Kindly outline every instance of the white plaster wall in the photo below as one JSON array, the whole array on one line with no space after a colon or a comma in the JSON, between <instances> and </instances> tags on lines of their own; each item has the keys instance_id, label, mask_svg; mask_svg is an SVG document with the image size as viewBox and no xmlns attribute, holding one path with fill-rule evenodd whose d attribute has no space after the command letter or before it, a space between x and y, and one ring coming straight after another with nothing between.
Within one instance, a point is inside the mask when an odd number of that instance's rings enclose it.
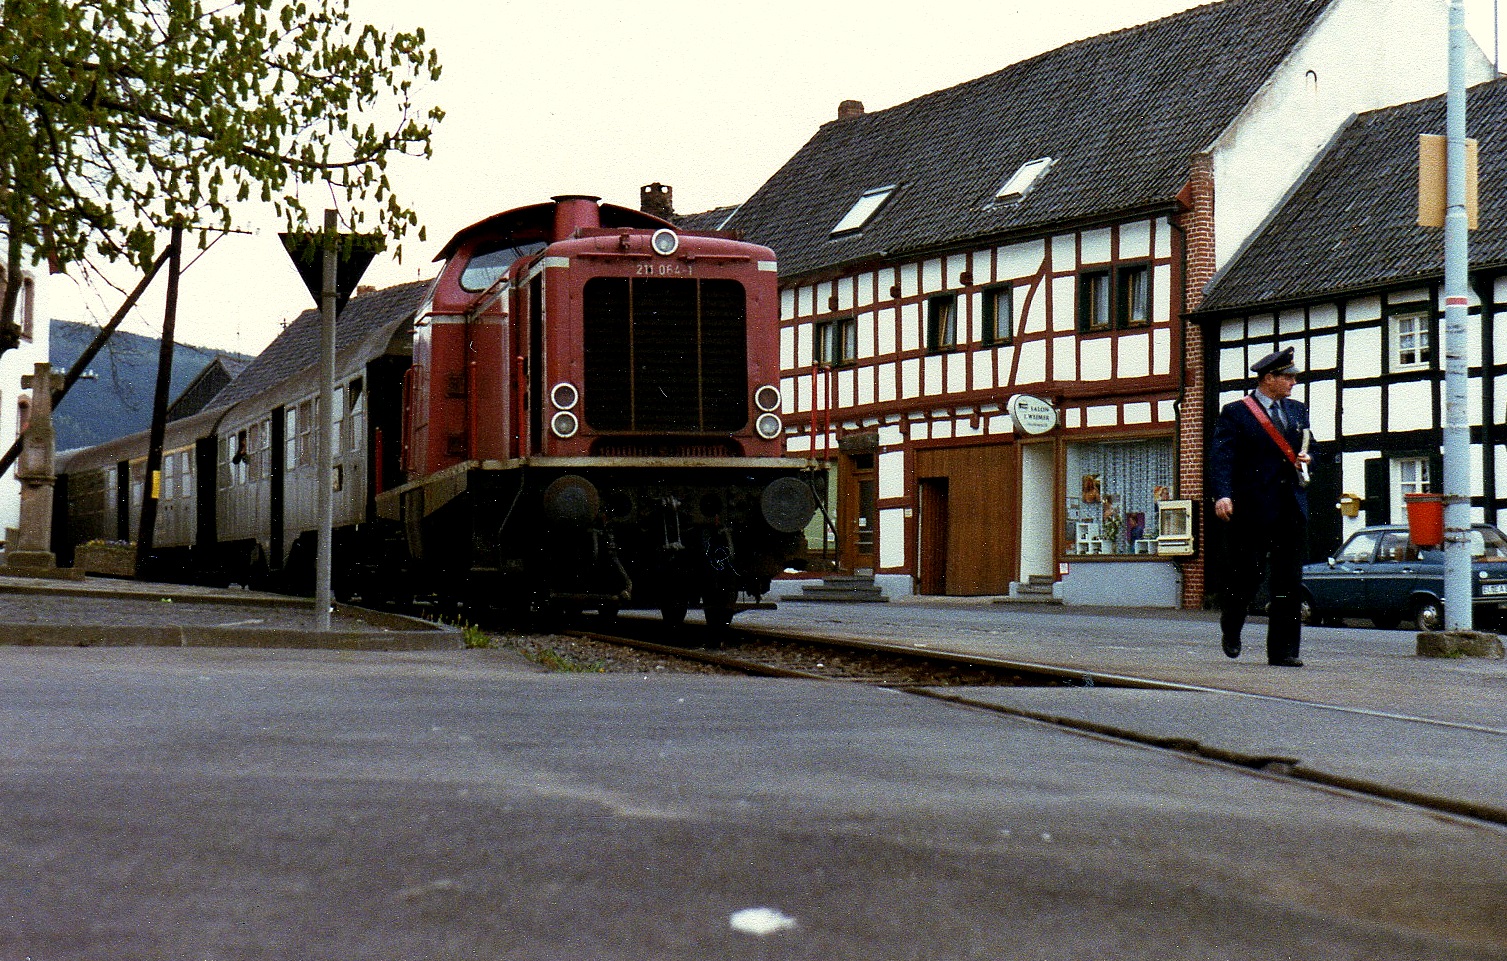
<instances>
[{"instance_id":1,"label":"white plaster wall","mask_svg":"<svg viewBox=\"0 0 1507 961\"><path fill-rule=\"evenodd\" d=\"M1424 381L1407 381L1387 386L1389 412L1387 428L1388 432L1402 432L1431 429L1434 425L1434 410L1432 402L1432 385Z\"/></svg>"},{"instance_id":2,"label":"white plaster wall","mask_svg":"<svg viewBox=\"0 0 1507 961\"><path fill-rule=\"evenodd\" d=\"M1143 608L1176 608L1180 606L1181 580L1177 565L1169 563L1127 562L1077 563L1060 582L1060 595L1065 605L1084 605Z\"/></svg>"},{"instance_id":3,"label":"white plaster wall","mask_svg":"<svg viewBox=\"0 0 1507 961\"><path fill-rule=\"evenodd\" d=\"M1441 94L1446 88L1447 0L1337 0L1236 120L1213 144L1216 185L1216 267L1222 267L1297 179L1337 129L1352 114ZM1471 42L1465 79L1468 85L1492 79L1492 68L1486 55ZM1315 85L1307 76L1311 70L1318 77Z\"/></svg>"},{"instance_id":4,"label":"white plaster wall","mask_svg":"<svg viewBox=\"0 0 1507 961\"><path fill-rule=\"evenodd\" d=\"M1347 389L1343 414L1342 434L1352 436L1382 431L1381 416L1381 387L1355 387Z\"/></svg>"},{"instance_id":5,"label":"white plaster wall","mask_svg":"<svg viewBox=\"0 0 1507 961\"><path fill-rule=\"evenodd\" d=\"M50 307L49 286L60 282L68 283L66 278L49 276L44 268L32 273L34 281L34 337L0 356L0 452L8 450L18 435L18 399L22 392L20 377L34 373L34 364L48 361L49 352L49 327ZM19 523L20 486L13 466L0 480L0 540L4 539L4 529L14 527Z\"/></svg>"},{"instance_id":6,"label":"white plaster wall","mask_svg":"<svg viewBox=\"0 0 1507 961\"><path fill-rule=\"evenodd\" d=\"M899 508L888 508L880 510L879 527L879 567L896 568L905 566L907 556L905 538L904 510Z\"/></svg>"},{"instance_id":7,"label":"white plaster wall","mask_svg":"<svg viewBox=\"0 0 1507 961\"><path fill-rule=\"evenodd\" d=\"M1379 327L1371 327L1358 330L1352 329L1345 331L1345 368L1342 374L1348 380L1371 378L1379 377L1382 373L1382 334Z\"/></svg>"},{"instance_id":8,"label":"white plaster wall","mask_svg":"<svg viewBox=\"0 0 1507 961\"><path fill-rule=\"evenodd\" d=\"M1083 231L1081 239L1081 263L1086 265L1091 264L1105 263L1111 261L1111 232L1109 228L1102 228L1093 230ZM1059 270L1063 269L1066 265L1059 263L1053 265Z\"/></svg>"},{"instance_id":9,"label":"white plaster wall","mask_svg":"<svg viewBox=\"0 0 1507 961\"><path fill-rule=\"evenodd\" d=\"M1048 443L1021 444L1020 534L1019 570L1023 581L1033 575L1052 578L1056 565L1054 512L1049 507L1055 500L1055 461L1053 445Z\"/></svg>"},{"instance_id":10,"label":"white plaster wall","mask_svg":"<svg viewBox=\"0 0 1507 961\"><path fill-rule=\"evenodd\" d=\"M1040 271L1045 255L1045 245L1043 241L1038 240L999 248L997 253L998 261L995 280L1010 280L1033 276Z\"/></svg>"}]
</instances>

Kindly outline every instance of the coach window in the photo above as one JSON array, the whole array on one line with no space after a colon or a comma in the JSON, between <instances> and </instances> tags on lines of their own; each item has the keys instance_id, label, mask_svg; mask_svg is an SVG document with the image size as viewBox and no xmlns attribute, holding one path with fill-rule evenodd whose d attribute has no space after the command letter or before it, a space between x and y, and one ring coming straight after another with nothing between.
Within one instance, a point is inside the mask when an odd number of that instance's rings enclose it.
<instances>
[{"instance_id":1,"label":"coach window","mask_svg":"<svg viewBox=\"0 0 1507 961\"><path fill-rule=\"evenodd\" d=\"M341 385L334 388L332 400L333 422L331 436L332 456L339 456L342 452L342 446L345 410L345 387Z\"/></svg>"},{"instance_id":2,"label":"coach window","mask_svg":"<svg viewBox=\"0 0 1507 961\"><path fill-rule=\"evenodd\" d=\"M285 424L284 435L285 439L284 466L288 470L296 467L298 446L297 439L297 431L299 419L297 406L289 406L284 410Z\"/></svg>"},{"instance_id":3,"label":"coach window","mask_svg":"<svg viewBox=\"0 0 1507 961\"><path fill-rule=\"evenodd\" d=\"M254 483L266 476L270 447L270 419L251 424L245 433L247 446L245 453L246 466L243 478Z\"/></svg>"},{"instance_id":4,"label":"coach window","mask_svg":"<svg viewBox=\"0 0 1507 961\"><path fill-rule=\"evenodd\" d=\"M246 483L248 454L247 447L247 430L241 430L228 439L229 452L230 478L231 482L238 485Z\"/></svg>"},{"instance_id":5,"label":"coach window","mask_svg":"<svg viewBox=\"0 0 1507 961\"><path fill-rule=\"evenodd\" d=\"M346 393L348 409L346 420L347 426L347 449L352 452L359 451L363 444L365 428L365 402L362 382L359 378L351 381Z\"/></svg>"}]
</instances>

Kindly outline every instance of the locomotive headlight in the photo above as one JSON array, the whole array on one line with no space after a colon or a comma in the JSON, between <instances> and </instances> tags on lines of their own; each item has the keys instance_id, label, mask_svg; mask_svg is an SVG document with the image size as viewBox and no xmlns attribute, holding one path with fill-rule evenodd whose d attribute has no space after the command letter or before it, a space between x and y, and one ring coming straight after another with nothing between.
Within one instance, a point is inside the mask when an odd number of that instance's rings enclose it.
<instances>
[{"instance_id":1,"label":"locomotive headlight","mask_svg":"<svg viewBox=\"0 0 1507 961\"><path fill-rule=\"evenodd\" d=\"M578 418L572 413L568 411L559 411L550 419L551 430L558 438L567 439L574 436L579 428Z\"/></svg>"},{"instance_id":2,"label":"locomotive headlight","mask_svg":"<svg viewBox=\"0 0 1507 961\"><path fill-rule=\"evenodd\" d=\"M654 252L662 256L668 256L674 254L678 249L679 241L678 236L674 231L667 228L662 228L652 233L651 244Z\"/></svg>"},{"instance_id":3,"label":"locomotive headlight","mask_svg":"<svg viewBox=\"0 0 1507 961\"><path fill-rule=\"evenodd\" d=\"M779 389L771 385L765 385L758 388L754 394L754 401L759 410L766 412L774 412L779 410L781 403L781 395Z\"/></svg>"},{"instance_id":4,"label":"locomotive headlight","mask_svg":"<svg viewBox=\"0 0 1507 961\"><path fill-rule=\"evenodd\" d=\"M573 385L567 382L562 382L555 385L551 392L551 399L554 406L560 410L572 410L579 400L579 392Z\"/></svg>"},{"instance_id":5,"label":"locomotive headlight","mask_svg":"<svg viewBox=\"0 0 1507 961\"><path fill-rule=\"evenodd\" d=\"M765 440L773 440L781 434L783 427L781 419L774 413L766 412L759 415L755 422L755 428L758 435Z\"/></svg>"}]
</instances>

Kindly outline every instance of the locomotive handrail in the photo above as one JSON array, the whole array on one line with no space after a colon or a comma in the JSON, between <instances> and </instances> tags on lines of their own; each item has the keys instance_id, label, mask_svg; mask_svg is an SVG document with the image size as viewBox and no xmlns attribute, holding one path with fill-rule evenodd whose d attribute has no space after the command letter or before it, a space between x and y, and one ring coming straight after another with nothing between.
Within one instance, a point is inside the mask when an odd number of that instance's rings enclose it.
<instances>
[{"instance_id":1,"label":"locomotive handrail","mask_svg":"<svg viewBox=\"0 0 1507 961\"><path fill-rule=\"evenodd\" d=\"M402 412L400 458L400 465L405 472L413 471L411 434L414 426L412 412L413 408L414 382L419 366L413 365L404 371L402 385Z\"/></svg>"},{"instance_id":2,"label":"locomotive handrail","mask_svg":"<svg viewBox=\"0 0 1507 961\"><path fill-rule=\"evenodd\" d=\"M468 322L474 320L500 300L512 285L509 276L505 274L483 292L479 293L465 311L463 315Z\"/></svg>"},{"instance_id":3,"label":"locomotive handrail","mask_svg":"<svg viewBox=\"0 0 1507 961\"><path fill-rule=\"evenodd\" d=\"M467 442L466 453L468 457L474 456L477 452L478 443L477 404L475 399L477 366L477 362L473 360L467 364L468 382L465 399L467 411Z\"/></svg>"}]
</instances>

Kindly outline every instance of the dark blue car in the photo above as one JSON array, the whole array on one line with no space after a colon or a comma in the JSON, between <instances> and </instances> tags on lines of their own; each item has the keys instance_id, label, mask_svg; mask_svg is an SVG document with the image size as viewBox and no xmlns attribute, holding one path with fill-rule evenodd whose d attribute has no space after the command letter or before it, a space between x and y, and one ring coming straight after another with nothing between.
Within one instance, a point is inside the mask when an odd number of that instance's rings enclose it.
<instances>
[{"instance_id":1,"label":"dark blue car","mask_svg":"<svg viewBox=\"0 0 1507 961\"><path fill-rule=\"evenodd\" d=\"M1328 561L1304 566L1305 620L1311 624L1335 623L1347 617L1369 618L1380 628L1392 628L1405 619L1414 620L1419 630L1440 630L1444 624L1444 553L1439 548L1420 549L1411 542L1406 525L1367 527L1352 535ZM1474 605L1473 624L1495 624L1507 602L1507 537L1493 525L1477 525L1472 532L1471 546Z\"/></svg>"}]
</instances>

